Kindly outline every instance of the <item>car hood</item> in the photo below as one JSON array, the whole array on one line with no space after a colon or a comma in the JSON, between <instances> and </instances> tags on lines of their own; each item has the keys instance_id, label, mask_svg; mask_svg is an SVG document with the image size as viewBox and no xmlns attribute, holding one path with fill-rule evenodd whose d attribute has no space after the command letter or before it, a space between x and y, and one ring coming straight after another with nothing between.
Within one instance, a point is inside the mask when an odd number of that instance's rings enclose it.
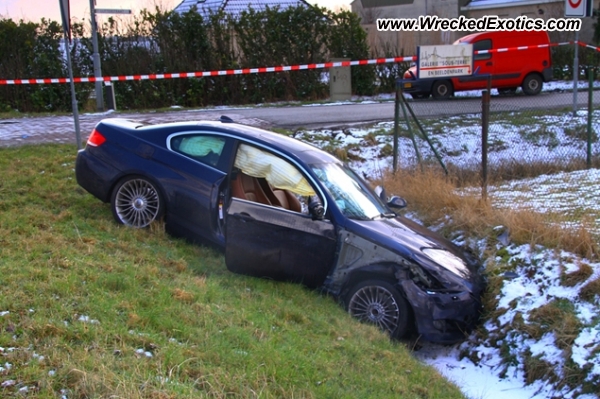
<instances>
[{"instance_id":1,"label":"car hood","mask_svg":"<svg viewBox=\"0 0 600 399\"><path fill-rule=\"evenodd\" d=\"M397 253L407 259L415 260L415 254L423 254L423 249L430 248L445 250L459 258L466 264L470 271L471 279L477 279L477 270L480 264L477 258L443 237L439 234L428 229L421 225L402 216L398 216L394 218L385 218L368 221L351 220L348 229L377 245L380 245L388 249Z\"/></svg>"}]
</instances>

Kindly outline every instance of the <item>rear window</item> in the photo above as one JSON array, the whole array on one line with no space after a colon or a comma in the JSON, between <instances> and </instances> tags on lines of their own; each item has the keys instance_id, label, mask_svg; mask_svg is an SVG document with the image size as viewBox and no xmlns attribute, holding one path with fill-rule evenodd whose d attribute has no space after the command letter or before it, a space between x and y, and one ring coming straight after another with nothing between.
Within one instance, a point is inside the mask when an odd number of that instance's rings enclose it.
<instances>
[{"instance_id":1,"label":"rear window","mask_svg":"<svg viewBox=\"0 0 600 399\"><path fill-rule=\"evenodd\" d=\"M200 162L216 167L218 163L224 148L226 142L225 138L206 135L199 135L192 134L188 135L174 137L171 141L170 146L172 150L183 154Z\"/></svg>"}]
</instances>

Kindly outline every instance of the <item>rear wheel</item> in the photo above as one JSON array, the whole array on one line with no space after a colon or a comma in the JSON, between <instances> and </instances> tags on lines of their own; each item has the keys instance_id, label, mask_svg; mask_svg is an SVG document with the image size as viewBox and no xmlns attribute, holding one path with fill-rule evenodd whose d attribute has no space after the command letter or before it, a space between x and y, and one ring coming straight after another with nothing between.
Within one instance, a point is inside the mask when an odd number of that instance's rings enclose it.
<instances>
[{"instance_id":1,"label":"rear wheel","mask_svg":"<svg viewBox=\"0 0 600 399\"><path fill-rule=\"evenodd\" d=\"M536 95L542 90L543 82L541 76L537 74L531 74L527 75L523 81L522 86L523 92L527 95Z\"/></svg>"},{"instance_id":2,"label":"rear wheel","mask_svg":"<svg viewBox=\"0 0 600 399\"><path fill-rule=\"evenodd\" d=\"M448 81L444 80L442 81L437 81L433 84L432 89L432 94L434 98L439 99L449 99L452 94L453 89L452 88L452 84Z\"/></svg>"},{"instance_id":3,"label":"rear wheel","mask_svg":"<svg viewBox=\"0 0 600 399\"><path fill-rule=\"evenodd\" d=\"M153 183L143 177L133 176L121 180L114 189L111 199L111 207L114 218L119 223L137 228L141 228L146 227L156 220L160 219L164 211L164 206L162 198L158 189Z\"/></svg>"},{"instance_id":4,"label":"rear wheel","mask_svg":"<svg viewBox=\"0 0 600 399\"><path fill-rule=\"evenodd\" d=\"M354 317L363 322L373 324L385 331L387 331L392 338L401 338L406 335L409 330L410 316L410 309L408 303L394 286L387 282L378 280L367 280L359 283L350 289L345 301L348 312Z\"/></svg>"}]
</instances>

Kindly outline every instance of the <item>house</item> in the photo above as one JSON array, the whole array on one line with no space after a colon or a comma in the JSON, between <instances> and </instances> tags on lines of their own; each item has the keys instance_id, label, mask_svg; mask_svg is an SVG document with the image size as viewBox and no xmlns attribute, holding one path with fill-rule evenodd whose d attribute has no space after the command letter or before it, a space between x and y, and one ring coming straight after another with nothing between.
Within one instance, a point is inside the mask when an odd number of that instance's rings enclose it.
<instances>
[{"instance_id":1,"label":"house","mask_svg":"<svg viewBox=\"0 0 600 399\"><path fill-rule=\"evenodd\" d=\"M526 16L530 18L541 18L545 20L552 18L564 18L565 12L565 0L473 0L461 8L464 15L473 18L479 18L486 15L497 15L503 18L515 18L521 16ZM588 43L592 42L594 27L594 21L592 17L582 18L582 26L579 33L579 40ZM575 32L549 32L550 39L554 42L566 41L575 39ZM600 8L600 0L594 0L594 9Z\"/></svg>"},{"instance_id":2,"label":"house","mask_svg":"<svg viewBox=\"0 0 600 399\"><path fill-rule=\"evenodd\" d=\"M381 18L417 18L423 15L435 15L442 18L457 18L462 15L468 18L478 18L488 15L496 15L502 18L515 18L519 16L525 16L544 19L564 17L565 0L354 0L351 4L352 11L356 13L361 17L363 26L368 33L370 47L378 51L379 55L383 55L387 52L392 53L409 55L414 53L418 45L449 44L458 38L472 32L453 32L447 31L417 32L411 31L389 32L377 32L376 19ZM581 29L579 33L579 40L590 43L593 35L593 17L583 18ZM549 32L552 41L575 40L575 32ZM600 8L600 0L593 0L595 9Z\"/></svg>"},{"instance_id":3,"label":"house","mask_svg":"<svg viewBox=\"0 0 600 399\"><path fill-rule=\"evenodd\" d=\"M195 7L200 14L205 18L212 14L222 11L235 17L241 13L251 8L256 11L264 11L267 7L272 8L279 7L282 9L286 9L290 7L295 7L302 6L311 7L305 0L184 0L173 10L180 13L184 13Z\"/></svg>"},{"instance_id":4,"label":"house","mask_svg":"<svg viewBox=\"0 0 600 399\"><path fill-rule=\"evenodd\" d=\"M401 54L412 55L418 46L444 43L449 44L464 34L454 32L430 31L406 32L381 32L377 31L376 20L380 18L417 18L422 15L436 15L443 18L456 18L461 14L461 7L470 1L468 0L354 0L351 4L351 9L361 17L363 27L367 31L370 48L378 52L378 56L384 56Z\"/></svg>"}]
</instances>

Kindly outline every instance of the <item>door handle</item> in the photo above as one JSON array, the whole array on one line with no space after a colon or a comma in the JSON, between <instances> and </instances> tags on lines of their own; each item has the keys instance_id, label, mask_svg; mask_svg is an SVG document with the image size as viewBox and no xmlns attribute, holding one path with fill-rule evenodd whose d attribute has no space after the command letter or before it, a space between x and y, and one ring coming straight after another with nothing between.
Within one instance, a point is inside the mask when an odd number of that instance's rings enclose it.
<instances>
[{"instance_id":1,"label":"door handle","mask_svg":"<svg viewBox=\"0 0 600 399\"><path fill-rule=\"evenodd\" d=\"M240 213L236 213L235 216L236 216L244 222L253 221L256 219L244 211Z\"/></svg>"},{"instance_id":2,"label":"door handle","mask_svg":"<svg viewBox=\"0 0 600 399\"><path fill-rule=\"evenodd\" d=\"M488 62L487 61L486 66L493 66L493 63L492 62Z\"/></svg>"}]
</instances>

